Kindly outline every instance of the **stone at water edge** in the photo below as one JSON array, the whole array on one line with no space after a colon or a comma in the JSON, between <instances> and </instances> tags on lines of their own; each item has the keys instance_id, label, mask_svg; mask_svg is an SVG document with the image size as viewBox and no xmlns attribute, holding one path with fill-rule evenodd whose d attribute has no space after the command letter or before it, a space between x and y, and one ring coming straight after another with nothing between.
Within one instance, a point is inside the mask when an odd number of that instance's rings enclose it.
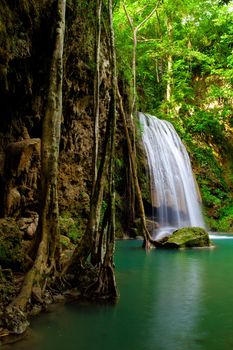
<instances>
[{"instance_id":1,"label":"stone at water edge","mask_svg":"<svg viewBox=\"0 0 233 350\"><path fill-rule=\"evenodd\" d=\"M173 232L171 236L167 237L164 238L159 241L158 242L158 247L163 248L180 248L201 247L208 247L212 246L208 233L202 228L198 227L184 227Z\"/></svg>"},{"instance_id":2,"label":"stone at water edge","mask_svg":"<svg viewBox=\"0 0 233 350\"><path fill-rule=\"evenodd\" d=\"M130 237L136 238L137 237L142 237L143 233L142 222L141 223L141 218L137 218L134 222L134 226L130 228ZM150 233L152 237L153 235L154 230L159 228L159 223L151 219L146 218L146 227L149 233Z\"/></svg>"},{"instance_id":3,"label":"stone at water edge","mask_svg":"<svg viewBox=\"0 0 233 350\"><path fill-rule=\"evenodd\" d=\"M6 325L6 329L10 331L11 333L20 335L24 333L30 325L28 320L27 319L27 315L18 308L14 306L6 310L4 316L4 321Z\"/></svg>"}]
</instances>

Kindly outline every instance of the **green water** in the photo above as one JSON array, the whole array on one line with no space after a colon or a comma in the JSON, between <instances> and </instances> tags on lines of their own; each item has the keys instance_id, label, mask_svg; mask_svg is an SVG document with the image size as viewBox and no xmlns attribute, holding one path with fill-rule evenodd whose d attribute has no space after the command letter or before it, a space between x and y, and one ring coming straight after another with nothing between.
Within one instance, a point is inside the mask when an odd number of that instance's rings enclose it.
<instances>
[{"instance_id":1,"label":"green water","mask_svg":"<svg viewBox=\"0 0 233 350\"><path fill-rule=\"evenodd\" d=\"M31 338L14 345L12 349L55 350L153 350L218 350L233 349L233 239L216 239L216 249L204 250L165 251L153 250L148 253L140 248L142 242L136 241L117 241L116 256L117 280L120 292L120 299L117 305L106 305L72 304L60 307L51 313L40 316L32 322L33 334Z\"/></svg>"}]
</instances>

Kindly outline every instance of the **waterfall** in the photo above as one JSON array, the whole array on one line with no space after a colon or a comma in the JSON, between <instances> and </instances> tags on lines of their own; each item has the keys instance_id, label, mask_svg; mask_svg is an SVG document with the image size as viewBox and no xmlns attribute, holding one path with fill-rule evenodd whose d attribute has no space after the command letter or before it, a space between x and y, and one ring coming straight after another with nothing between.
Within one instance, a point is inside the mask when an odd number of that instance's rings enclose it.
<instances>
[{"instance_id":1,"label":"waterfall","mask_svg":"<svg viewBox=\"0 0 233 350\"><path fill-rule=\"evenodd\" d=\"M200 198L197 185L192 172L191 163L185 147L175 130L172 124L167 121L158 119L156 117L139 113L139 119L143 129L142 139L144 144L149 166L151 195L151 201L153 210L152 217L159 223L159 228L154 230L153 237L157 239L172 233L175 229L188 226L195 227L193 226L205 227L204 221L201 213Z\"/></svg>"}]
</instances>

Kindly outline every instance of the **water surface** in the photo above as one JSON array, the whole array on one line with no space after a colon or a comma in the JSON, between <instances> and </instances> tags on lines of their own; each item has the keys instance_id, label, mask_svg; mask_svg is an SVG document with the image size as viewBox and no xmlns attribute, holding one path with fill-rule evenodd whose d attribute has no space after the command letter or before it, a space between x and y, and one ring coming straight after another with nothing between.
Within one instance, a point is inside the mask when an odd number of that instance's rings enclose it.
<instances>
[{"instance_id":1,"label":"water surface","mask_svg":"<svg viewBox=\"0 0 233 350\"><path fill-rule=\"evenodd\" d=\"M115 305L71 304L57 308L54 312L45 314L32 321L33 336L13 346L14 350L30 349L37 350L90 350L94 349L109 350L187 350L218 350L233 349L233 239L220 238L215 240L216 249L201 249L177 251L171 251L153 250L148 253L141 249L141 241L118 241L116 249L116 262L117 280L120 291L120 301Z\"/></svg>"}]
</instances>

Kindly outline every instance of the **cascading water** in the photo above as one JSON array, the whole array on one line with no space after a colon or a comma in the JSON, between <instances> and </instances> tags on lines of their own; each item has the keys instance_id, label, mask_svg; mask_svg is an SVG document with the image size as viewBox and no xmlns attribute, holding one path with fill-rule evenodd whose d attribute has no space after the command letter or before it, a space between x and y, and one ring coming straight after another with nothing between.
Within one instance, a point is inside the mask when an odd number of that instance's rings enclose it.
<instances>
[{"instance_id":1,"label":"cascading water","mask_svg":"<svg viewBox=\"0 0 233 350\"><path fill-rule=\"evenodd\" d=\"M156 118L147 114L139 113L139 118L143 128L143 133L142 138L145 148L147 156L150 175L151 197L153 211L152 215L159 224L159 228L154 230L153 236L156 240L172 233L175 229L188 226L192 227L196 226L201 227L205 227L204 221L202 216L200 204L200 197L196 183L193 175L189 157L184 145L175 130L172 124L167 121Z\"/></svg>"}]
</instances>

